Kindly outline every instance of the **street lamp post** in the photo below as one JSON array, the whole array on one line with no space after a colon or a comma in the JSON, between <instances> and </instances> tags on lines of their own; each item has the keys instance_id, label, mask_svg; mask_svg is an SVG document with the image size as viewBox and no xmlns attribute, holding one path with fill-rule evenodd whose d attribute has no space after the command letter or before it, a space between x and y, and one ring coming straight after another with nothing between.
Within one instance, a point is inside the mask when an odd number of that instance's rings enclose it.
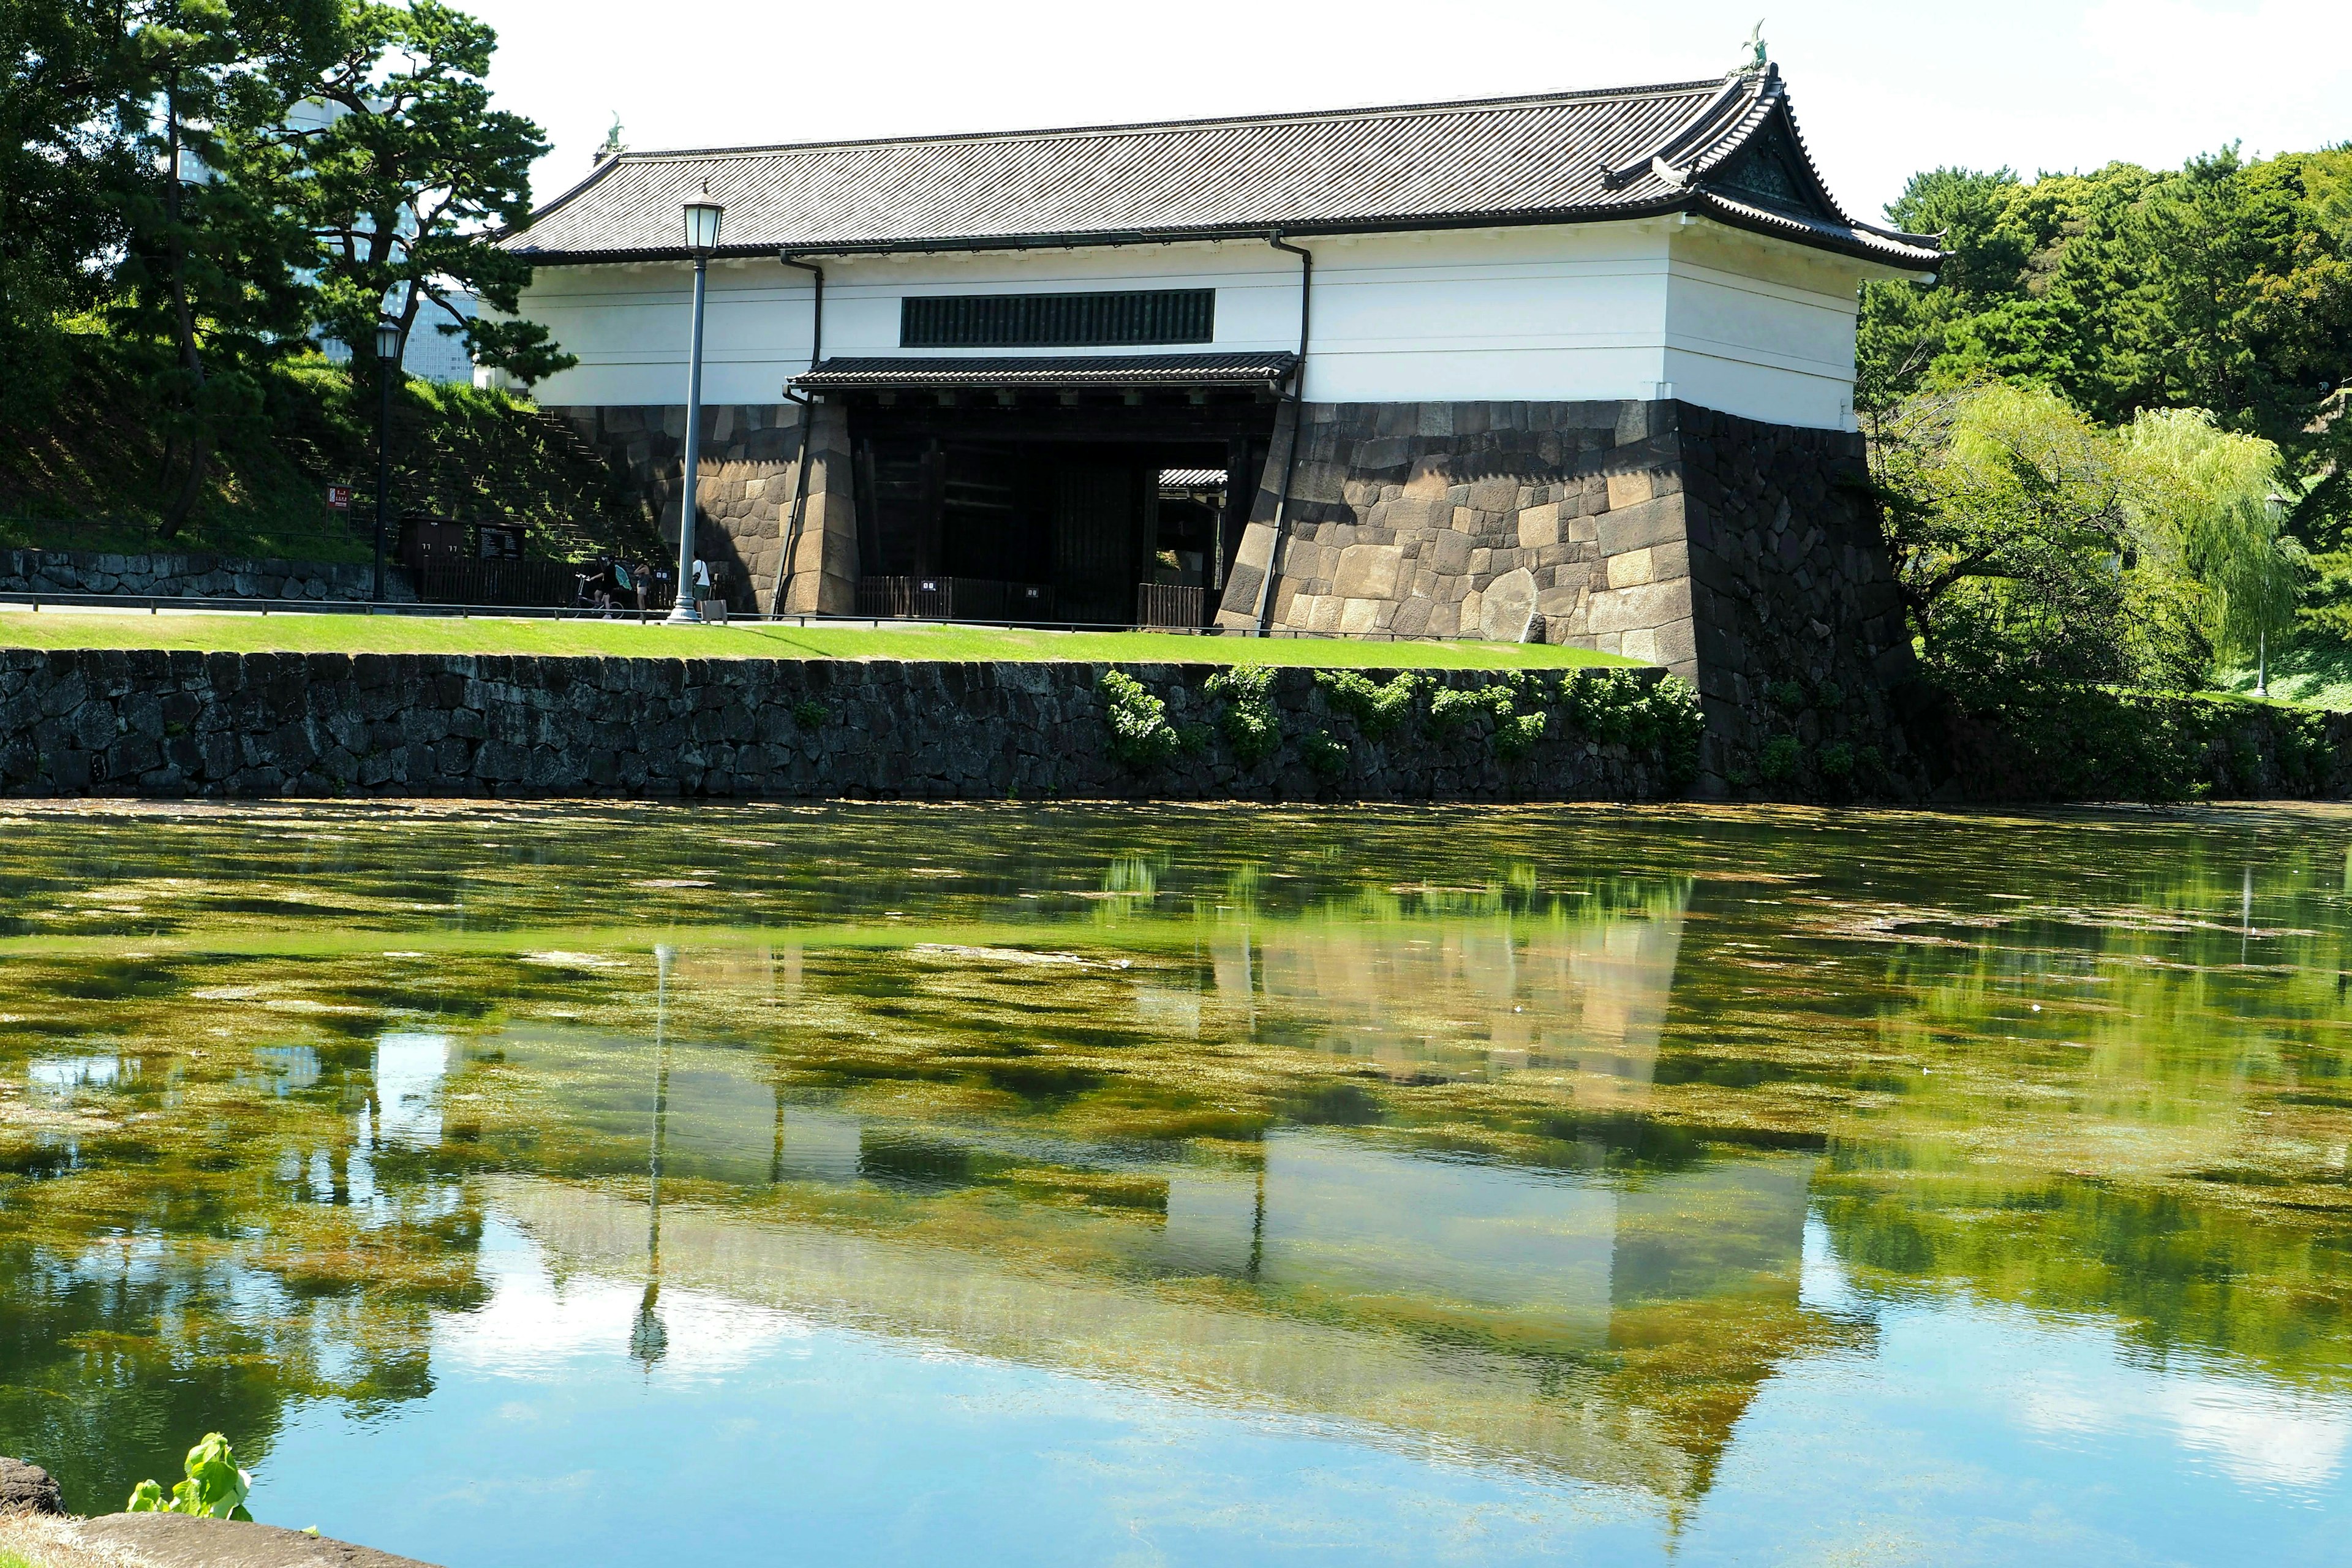
<instances>
[{"instance_id":1,"label":"street lamp post","mask_svg":"<svg viewBox=\"0 0 2352 1568\"><path fill-rule=\"evenodd\" d=\"M372 595L373 602L384 601L385 547L388 510L389 470L389 426L394 374L402 355L402 333L399 321L385 316L378 321L375 335L375 346L380 366L379 455L375 510L374 559Z\"/></svg>"},{"instance_id":2,"label":"street lamp post","mask_svg":"<svg viewBox=\"0 0 2352 1568\"><path fill-rule=\"evenodd\" d=\"M710 198L707 181L700 195L683 204L686 244L695 260L689 364L689 379L685 438L677 595L668 621L673 624L693 624L700 621L693 574L696 549L704 324L708 262L719 239L724 206Z\"/></svg>"}]
</instances>

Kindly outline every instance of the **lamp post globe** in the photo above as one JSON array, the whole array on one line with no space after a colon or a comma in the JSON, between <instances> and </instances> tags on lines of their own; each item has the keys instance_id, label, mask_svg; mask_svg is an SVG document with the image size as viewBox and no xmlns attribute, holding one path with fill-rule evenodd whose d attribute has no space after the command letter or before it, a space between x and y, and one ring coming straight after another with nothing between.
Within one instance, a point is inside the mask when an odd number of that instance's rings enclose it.
<instances>
[{"instance_id":1,"label":"lamp post globe","mask_svg":"<svg viewBox=\"0 0 2352 1568\"><path fill-rule=\"evenodd\" d=\"M389 429L393 377L402 357L403 333L400 321L389 316L379 319L375 331L375 347L380 371L380 400L378 438L379 457L376 492L373 564L371 590L372 602L382 603L384 597L385 549L388 516L389 467Z\"/></svg>"},{"instance_id":2,"label":"lamp post globe","mask_svg":"<svg viewBox=\"0 0 2352 1568\"><path fill-rule=\"evenodd\" d=\"M700 195L685 202L682 211L686 246L694 261L688 384L680 509L678 557L676 597L668 620L676 625L699 622L695 574L704 327L708 262L719 243L725 206L711 198L706 180Z\"/></svg>"}]
</instances>

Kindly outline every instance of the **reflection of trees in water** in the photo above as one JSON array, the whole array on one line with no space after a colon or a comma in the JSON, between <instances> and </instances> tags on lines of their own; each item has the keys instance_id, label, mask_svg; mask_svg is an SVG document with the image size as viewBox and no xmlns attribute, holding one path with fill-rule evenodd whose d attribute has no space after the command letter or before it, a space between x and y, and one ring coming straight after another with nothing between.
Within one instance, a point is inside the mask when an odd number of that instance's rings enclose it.
<instances>
[{"instance_id":1,"label":"reflection of trees in water","mask_svg":"<svg viewBox=\"0 0 2352 1568\"><path fill-rule=\"evenodd\" d=\"M265 1457L291 1401L330 1397L364 1414L423 1396L431 1391L426 1315L417 1303L373 1299L363 1289L321 1298L225 1256L206 1259L173 1242L95 1247L71 1255L25 1243L0 1247L0 1424L11 1451L33 1455L58 1477L70 1508L84 1512L117 1509L137 1479L174 1475L188 1446L208 1430L234 1433L241 1456Z\"/></svg>"},{"instance_id":2,"label":"reflection of trees in water","mask_svg":"<svg viewBox=\"0 0 2352 1568\"><path fill-rule=\"evenodd\" d=\"M250 1046L253 998L312 975L311 965L251 961L228 964L148 965L149 984L77 1004L85 1030L80 1072L60 1088L40 1055L12 1070L35 1085L26 1100L0 1103L0 1214L11 1237L0 1259L0 1434L58 1474L73 1508L116 1508L137 1479L174 1474L188 1446L209 1429L228 1432L244 1456L265 1457L290 1401L331 1398L365 1414L429 1394L428 1328L433 1309L469 1306L482 1299L473 1263L481 1217L441 1164L437 1095L411 1096L425 1036L353 1038L352 1014L295 1011L283 1029ZM0 1012L63 994L49 985L69 959L9 965ZM241 1029L209 1026L242 1007ZM339 1005L300 996L309 1010Z\"/></svg>"},{"instance_id":3,"label":"reflection of trees in water","mask_svg":"<svg viewBox=\"0 0 2352 1568\"><path fill-rule=\"evenodd\" d=\"M0 1207L21 1250L0 1258L0 1427L55 1460L82 1505L172 1466L196 1429L241 1422L266 1435L292 1397L394 1402L426 1391L425 1311L477 1298L468 1173L495 1169L636 1194L659 1148L658 1276L650 1214L612 1198L647 1292L635 1351L653 1359L660 1295L721 1207L799 1245L868 1248L867 1312L983 1277L1008 1292L990 1345L1084 1367L1143 1292L1170 1336L1206 1320L1291 1347L1283 1367L1211 1362L1163 1373L1354 1412L1350 1364L1408 1368L1457 1431L1604 1468L1638 1449L1638 1483L1688 1496L1774 1369L1861 1331L1802 1310L1795 1285L1808 1192L1861 1284L1958 1279L1995 1299L2120 1319L2147 1346L2213 1350L2321 1383L2346 1362L2349 1265L2337 1236L2346 1122L2341 854L2226 828L1815 825L1564 814L713 813L753 837L683 906L714 921L864 921L853 942L688 944L676 969L692 1024L657 1052L654 956L590 932L498 945L499 926L639 924L671 898L635 887L662 839L646 813L488 808L404 818L291 810L177 822L42 821L0 843L1 932L288 932L318 949L209 956L14 953L0 973L0 1062L63 1047L140 1066L71 1093L102 1125L30 1135L0 1124ZM370 1102L379 1037L432 1026L454 1039L430 1118ZM1515 1287L1503 1190L1547 1181L1548 1286ZM986 928L937 952L858 946L889 910ZM1431 1207L1450 1167L1495 1172L1502 1185ZM1299 1152L1311 1146L1370 1160L1350 1186Z\"/></svg>"},{"instance_id":4,"label":"reflection of trees in water","mask_svg":"<svg viewBox=\"0 0 2352 1568\"><path fill-rule=\"evenodd\" d=\"M1655 1073L1659 1084L1689 1085L1702 1110L1747 1100L1771 1115L1801 1095L1828 1156L1813 1195L1842 1261L1864 1290L1948 1287L2042 1311L2111 1320L2126 1340L2158 1354L2182 1351L2239 1358L2305 1387L2352 1388L2352 1251L2343 1234L2347 1059L2341 1033L2347 953L2338 858L2290 846L2263 858L2261 883L2247 877L2248 850L2219 856L2193 839L2159 869L2118 861L2066 900L2021 899L1956 916L1948 901L1795 904L1809 940L1789 941L1790 910L1748 904L1701 883ZM1781 1005L1764 1028L1743 1010L1766 973Z\"/></svg>"},{"instance_id":5,"label":"reflection of trees in water","mask_svg":"<svg viewBox=\"0 0 2352 1568\"><path fill-rule=\"evenodd\" d=\"M2239 1360L2295 1384L2343 1394L2352 1387L2352 1251L2340 1223L2284 1224L2246 1211L2030 1170L1889 1170L1882 1161L1863 1161L1825 1173L1816 1193L1821 1214L1857 1286L1866 1290L1927 1286L1967 1289L1984 1299L2072 1316L2091 1314L2114 1323L2126 1341L2158 1355L2184 1352Z\"/></svg>"}]
</instances>

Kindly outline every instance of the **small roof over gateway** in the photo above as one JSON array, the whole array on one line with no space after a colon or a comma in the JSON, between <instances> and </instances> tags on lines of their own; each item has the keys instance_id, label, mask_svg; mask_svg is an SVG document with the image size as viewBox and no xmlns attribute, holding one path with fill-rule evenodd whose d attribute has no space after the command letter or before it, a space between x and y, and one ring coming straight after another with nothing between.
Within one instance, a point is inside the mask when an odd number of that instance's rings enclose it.
<instances>
[{"instance_id":1,"label":"small roof over gateway","mask_svg":"<svg viewBox=\"0 0 2352 1568\"><path fill-rule=\"evenodd\" d=\"M1803 143L1775 67L1712 80L1451 103L1118 126L801 145L619 153L500 243L541 266L682 258L680 204L707 186L728 208L722 256L822 255L1095 245L1171 239L1316 235L1615 220L1680 211L1907 270L1931 270L1941 259L1935 239L1878 228L1849 217L1829 194Z\"/></svg>"}]
</instances>

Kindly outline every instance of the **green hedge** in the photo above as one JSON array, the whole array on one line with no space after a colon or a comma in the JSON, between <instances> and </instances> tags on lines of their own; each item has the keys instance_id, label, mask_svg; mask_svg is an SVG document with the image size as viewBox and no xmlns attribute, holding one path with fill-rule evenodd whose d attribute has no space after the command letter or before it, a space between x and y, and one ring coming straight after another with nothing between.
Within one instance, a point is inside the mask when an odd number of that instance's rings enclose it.
<instances>
[{"instance_id":1,"label":"green hedge","mask_svg":"<svg viewBox=\"0 0 2352 1568\"><path fill-rule=\"evenodd\" d=\"M2126 693L2093 689L2021 700L1990 711L1959 715L1950 724L1952 772L1961 793L1973 799L2128 800L2168 802L2213 797L2333 796L2343 795L2348 779L2344 748L2352 739L2352 717L2242 698Z\"/></svg>"}]
</instances>

